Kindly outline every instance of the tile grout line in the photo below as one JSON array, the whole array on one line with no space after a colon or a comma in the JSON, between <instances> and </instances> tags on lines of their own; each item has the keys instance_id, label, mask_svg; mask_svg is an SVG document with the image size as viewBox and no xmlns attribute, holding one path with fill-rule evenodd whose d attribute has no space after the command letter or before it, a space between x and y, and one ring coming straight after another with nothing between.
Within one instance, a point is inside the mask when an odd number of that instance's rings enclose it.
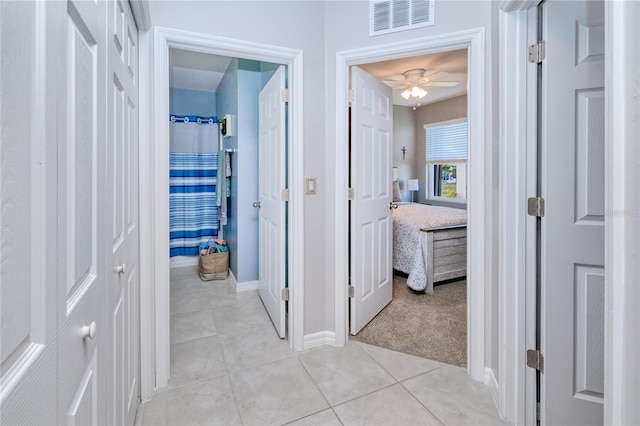
<instances>
[{"instance_id":1,"label":"tile grout line","mask_svg":"<svg viewBox=\"0 0 640 426\"><path fill-rule=\"evenodd\" d=\"M366 349L356 342L362 351L364 352L380 366L389 375L396 380L396 384L398 384L404 389L422 406L437 420L443 425L446 424L437 416L424 404L408 389L404 386L403 381L409 380L416 377L430 373L441 368L441 365L425 372L421 373L400 381L379 362L370 354L366 350ZM374 393L372 392L367 395ZM382 349L387 349L386 347ZM386 387L393 386L391 385Z\"/></svg>"},{"instance_id":2,"label":"tile grout line","mask_svg":"<svg viewBox=\"0 0 640 426\"><path fill-rule=\"evenodd\" d=\"M242 425L246 424L245 423L242 414L239 408L238 401L234 386L231 375L231 371L229 370L229 366L227 361L227 357L225 355L224 346L221 340L219 338L220 345L220 349L222 353L223 360L227 374L235 406L239 418ZM217 330L217 325L215 320L215 316L213 316L214 325Z\"/></svg>"},{"instance_id":3,"label":"tile grout line","mask_svg":"<svg viewBox=\"0 0 640 426\"><path fill-rule=\"evenodd\" d=\"M414 400L415 400L422 406L439 422L444 426L445 425L446 425L444 421L438 416L428 407L413 394L404 384L403 382L399 382L400 386L402 386L411 396ZM437 368L429 371L415 376L407 379L404 381L413 379L413 378L428 374L442 367Z\"/></svg>"},{"instance_id":4,"label":"tile grout line","mask_svg":"<svg viewBox=\"0 0 640 426\"><path fill-rule=\"evenodd\" d=\"M329 402L326 396L322 391L316 381L310 373L305 365L297 354L296 358L298 362L306 373L327 404L328 408L331 409L334 414L338 420L343 426L344 424L333 408L332 404ZM323 411L325 410L320 410ZM296 419L299 420L301 419Z\"/></svg>"}]
</instances>

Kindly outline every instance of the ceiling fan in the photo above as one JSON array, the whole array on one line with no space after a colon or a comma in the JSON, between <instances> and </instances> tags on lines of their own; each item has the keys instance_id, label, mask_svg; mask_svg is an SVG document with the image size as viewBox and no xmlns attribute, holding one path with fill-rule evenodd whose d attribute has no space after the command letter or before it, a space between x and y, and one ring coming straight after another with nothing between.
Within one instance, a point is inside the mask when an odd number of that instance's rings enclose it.
<instances>
[{"instance_id":1,"label":"ceiling fan","mask_svg":"<svg viewBox=\"0 0 640 426\"><path fill-rule=\"evenodd\" d=\"M438 79L447 77L449 73L445 71L435 71L428 75L424 69L411 69L400 75L392 76L382 81L394 89L400 89L405 88L401 95L404 99L408 100L412 97L422 99L428 92L424 88L429 86L436 87L453 87L457 86L459 82L455 81L442 81Z\"/></svg>"}]
</instances>

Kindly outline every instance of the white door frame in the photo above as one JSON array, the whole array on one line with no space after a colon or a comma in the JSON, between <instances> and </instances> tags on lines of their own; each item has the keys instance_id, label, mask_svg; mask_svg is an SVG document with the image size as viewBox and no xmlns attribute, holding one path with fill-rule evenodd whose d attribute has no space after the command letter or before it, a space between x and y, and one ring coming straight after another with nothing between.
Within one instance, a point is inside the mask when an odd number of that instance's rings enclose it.
<instances>
[{"instance_id":1,"label":"white door frame","mask_svg":"<svg viewBox=\"0 0 640 426\"><path fill-rule=\"evenodd\" d=\"M348 71L350 66L458 49L467 48L469 72L468 93L469 153L468 250L467 298L468 302L467 325L468 344L467 349L468 371L472 378L478 381L485 381L485 266L487 259L485 253L485 199L488 194L485 187L485 133L487 126L485 118L485 28L478 28L407 41L340 52L336 53L336 116L335 159L335 233L336 249L334 253L335 267L335 341L337 346L343 346L347 344L348 292L348 241L344 237L348 232L348 133L347 112L349 81Z\"/></svg>"},{"instance_id":2,"label":"white door frame","mask_svg":"<svg viewBox=\"0 0 640 426\"><path fill-rule=\"evenodd\" d=\"M526 61L526 47L536 41L537 15L535 9L541 0L503 0L500 5L500 165L500 216L501 220L500 239L500 361L499 412L510 423L536 425L535 373L526 367L524 351L535 346L535 226L525 215L526 197L535 195L537 98L535 72ZM634 2L605 2L605 172L606 176L605 221L605 396L604 424L637 423L638 380L640 375L636 359L625 355L625 343L637 348L639 295L635 288L640 270L640 260L637 252L639 229L637 216L640 209L640 200L636 183L640 177L636 166L640 160L637 138L640 128L637 118L640 114L636 77L640 59L640 31L637 26L638 10Z\"/></svg>"},{"instance_id":3,"label":"white door frame","mask_svg":"<svg viewBox=\"0 0 640 426\"><path fill-rule=\"evenodd\" d=\"M304 256L303 119L303 52L298 50L159 27L155 27L152 40L148 33L140 39L141 62L140 164L141 329L141 376L143 401L150 399L154 390L167 385L170 373L169 304L169 145L169 48L173 48L288 65L288 83L290 92L288 138L288 156L289 180L288 227L289 264L288 275L290 292L289 317L289 344L295 350L301 350L303 345Z\"/></svg>"}]
</instances>

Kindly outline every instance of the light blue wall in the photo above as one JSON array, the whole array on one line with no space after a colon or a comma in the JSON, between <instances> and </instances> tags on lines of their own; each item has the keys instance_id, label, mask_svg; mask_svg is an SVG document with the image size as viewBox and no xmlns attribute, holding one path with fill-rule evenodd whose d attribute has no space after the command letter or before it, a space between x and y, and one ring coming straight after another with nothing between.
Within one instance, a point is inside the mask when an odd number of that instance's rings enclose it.
<instances>
[{"instance_id":1,"label":"light blue wall","mask_svg":"<svg viewBox=\"0 0 640 426\"><path fill-rule=\"evenodd\" d=\"M231 194L228 211L228 224L224 229L225 235L230 251L230 268L239 283L258 280L258 210L252 207L252 203L259 200L258 189L258 95L277 67L270 64L241 59L233 59L217 90L217 113L220 118L227 114L236 115L236 136L231 136L224 139L224 147L237 149L232 158Z\"/></svg>"},{"instance_id":2,"label":"light blue wall","mask_svg":"<svg viewBox=\"0 0 640 426\"><path fill-rule=\"evenodd\" d=\"M170 114L181 115L214 116L216 116L216 93L214 92L184 89L170 88Z\"/></svg>"},{"instance_id":3,"label":"light blue wall","mask_svg":"<svg viewBox=\"0 0 640 426\"><path fill-rule=\"evenodd\" d=\"M239 277L238 262L239 256L238 245L237 197L238 189L238 154L232 154L231 198L228 203L228 220L227 224L224 228L224 238L227 242L230 252L230 268L237 280L241 282ZM238 115L238 63L237 59L233 59L230 63L225 74L220 83L216 91L217 97L217 112L220 118L227 114ZM224 148L237 148L237 136L231 136L224 139Z\"/></svg>"}]
</instances>

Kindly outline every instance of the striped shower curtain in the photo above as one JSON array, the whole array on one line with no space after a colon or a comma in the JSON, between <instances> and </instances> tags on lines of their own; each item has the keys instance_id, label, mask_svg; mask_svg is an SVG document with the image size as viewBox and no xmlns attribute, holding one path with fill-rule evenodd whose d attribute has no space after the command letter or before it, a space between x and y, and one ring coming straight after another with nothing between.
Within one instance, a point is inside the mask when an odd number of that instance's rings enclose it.
<instances>
[{"instance_id":1,"label":"striped shower curtain","mask_svg":"<svg viewBox=\"0 0 640 426\"><path fill-rule=\"evenodd\" d=\"M199 245L218 235L219 225L218 208L216 204L216 182L218 163L218 124L199 124L192 120L186 123L178 122L170 122L170 256L193 256L198 254Z\"/></svg>"}]
</instances>

